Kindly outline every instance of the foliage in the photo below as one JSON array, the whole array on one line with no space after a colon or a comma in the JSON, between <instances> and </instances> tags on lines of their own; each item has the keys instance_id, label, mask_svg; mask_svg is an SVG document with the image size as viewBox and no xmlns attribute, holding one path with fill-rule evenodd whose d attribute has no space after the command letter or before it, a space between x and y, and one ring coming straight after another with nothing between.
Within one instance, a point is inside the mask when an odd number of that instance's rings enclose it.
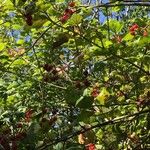
<instances>
[{"instance_id":1,"label":"foliage","mask_svg":"<svg viewBox=\"0 0 150 150\"><path fill-rule=\"evenodd\" d=\"M0 84L0 149L7 150L66 150L81 150L86 149L90 150L117 149L149 149L150 135L150 35L149 2L141 2L128 3L111 1L107 4L93 2L93 4L86 2L63 0L1 0L0 7L0 74L1 75Z\"/></svg>"}]
</instances>

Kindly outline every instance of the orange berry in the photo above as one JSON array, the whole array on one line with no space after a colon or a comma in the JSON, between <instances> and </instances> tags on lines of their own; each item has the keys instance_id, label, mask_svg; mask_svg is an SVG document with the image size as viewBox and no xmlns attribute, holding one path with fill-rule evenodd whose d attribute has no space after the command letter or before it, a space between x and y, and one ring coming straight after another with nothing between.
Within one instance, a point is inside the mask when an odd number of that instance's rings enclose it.
<instances>
[{"instance_id":1,"label":"orange berry","mask_svg":"<svg viewBox=\"0 0 150 150\"><path fill-rule=\"evenodd\" d=\"M68 4L70 7L74 7L75 6L75 2L71 2Z\"/></svg>"},{"instance_id":2,"label":"orange berry","mask_svg":"<svg viewBox=\"0 0 150 150\"><path fill-rule=\"evenodd\" d=\"M148 36L148 32L145 30L144 29L143 36L147 37L145 36Z\"/></svg>"}]
</instances>

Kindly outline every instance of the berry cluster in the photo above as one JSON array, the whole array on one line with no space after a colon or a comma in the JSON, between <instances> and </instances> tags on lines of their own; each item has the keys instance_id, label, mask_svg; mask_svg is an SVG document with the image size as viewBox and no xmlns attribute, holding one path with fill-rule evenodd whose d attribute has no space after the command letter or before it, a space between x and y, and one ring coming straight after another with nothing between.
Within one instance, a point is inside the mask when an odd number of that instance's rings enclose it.
<instances>
[{"instance_id":1,"label":"berry cluster","mask_svg":"<svg viewBox=\"0 0 150 150\"><path fill-rule=\"evenodd\" d=\"M135 36L139 31L139 35L140 34L144 36L148 36L148 32L145 26L143 29L141 26L140 28L138 24L133 24L135 25L132 25L129 29L130 34Z\"/></svg>"},{"instance_id":2,"label":"berry cluster","mask_svg":"<svg viewBox=\"0 0 150 150\"><path fill-rule=\"evenodd\" d=\"M64 16L61 16L60 20L63 24L64 23L71 17L74 12L75 14L75 10L73 9L72 8L73 7L75 6L75 2L70 2L68 5L68 8L65 9L65 11L63 15ZM69 7L71 7L70 9Z\"/></svg>"},{"instance_id":3,"label":"berry cluster","mask_svg":"<svg viewBox=\"0 0 150 150\"><path fill-rule=\"evenodd\" d=\"M56 81L63 76L65 72L67 67L65 66L57 67L51 64L45 64L44 66L43 64L43 69L48 72L44 75L43 80L46 82L52 81Z\"/></svg>"},{"instance_id":4,"label":"berry cluster","mask_svg":"<svg viewBox=\"0 0 150 150\"><path fill-rule=\"evenodd\" d=\"M34 110L30 109L26 111L25 114L25 120L26 122L30 122L30 121L32 117L33 111Z\"/></svg>"},{"instance_id":5,"label":"berry cluster","mask_svg":"<svg viewBox=\"0 0 150 150\"><path fill-rule=\"evenodd\" d=\"M136 32L139 28L140 27L136 24L133 25L129 28L131 35L135 35Z\"/></svg>"}]
</instances>

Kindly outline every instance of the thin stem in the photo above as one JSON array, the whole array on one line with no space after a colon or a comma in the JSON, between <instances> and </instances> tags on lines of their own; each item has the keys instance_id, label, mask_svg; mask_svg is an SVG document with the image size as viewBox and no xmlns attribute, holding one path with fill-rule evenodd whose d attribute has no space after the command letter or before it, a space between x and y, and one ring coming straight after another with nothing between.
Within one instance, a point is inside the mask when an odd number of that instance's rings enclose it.
<instances>
[{"instance_id":1,"label":"thin stem","mask_svg":"<svg viewBox=\"0 0 150 150\"><path fill-rule=\"evenodd\" d=\"M108 3L105 4L93 5L94 6L90 5L82 5L78 7L90 7L94 8L98 7L105 8L111 7L124 6L145 6L149 7L150 6L150 2L135 2L129 1L127 2L118 3L112 4L106 4Z\"/></svg>"},{"instance_id":2,"label":"thin stem","mask_svg":"<svg viewBox=\"0 0 150 150\"><path fill-rule=\"evenodd\" d=\"M95 125L88 128L85 128L77 131L69 135L59 138L54 140L54 142L42 145L42 146L37 147L37 150L43 150L52 145L54 145L60 142L66 141L80 134L82 134L86 132L96 128L100 128L104 126L111 125L119 123L124 123L130 121L131 121L135 118L133 117L136 117L143 114L148 113L150 113L150 110L149 109L144 111L133 113L135 114L128 115L124 115L120 117L116 118L113 119L102 123L99 123Z\"/></svg>"}]
</instances>

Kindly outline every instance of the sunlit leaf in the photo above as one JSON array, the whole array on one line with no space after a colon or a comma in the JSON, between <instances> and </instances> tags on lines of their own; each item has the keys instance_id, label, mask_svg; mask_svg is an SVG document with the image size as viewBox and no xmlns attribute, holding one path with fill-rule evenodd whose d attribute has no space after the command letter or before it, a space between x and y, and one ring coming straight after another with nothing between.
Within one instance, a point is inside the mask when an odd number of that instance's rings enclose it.
<instances>
[{"instance_id":1,"label":"sunlit leaf","mask_svg":"<svg viewBox=\"0 0 150 150\"><path fill-rule=\"evenodd\" d=\"M100 92L100 93L96 98L101 105L104 105L106 100L109 98L110 94L107 90L106 88L102 88Z\"/></svg>"},{"instance_id":2,"label":"sunlit leaf","mask_svg":"<svg viewBox=\"0 0 150 150\"><path fill-rule=\"evenodd\" d=\"M69 20L68 19L68 24L74 26L80 24L83 18L81 15L77 14L73 14Z\"/></svg>"}]
</instances>

